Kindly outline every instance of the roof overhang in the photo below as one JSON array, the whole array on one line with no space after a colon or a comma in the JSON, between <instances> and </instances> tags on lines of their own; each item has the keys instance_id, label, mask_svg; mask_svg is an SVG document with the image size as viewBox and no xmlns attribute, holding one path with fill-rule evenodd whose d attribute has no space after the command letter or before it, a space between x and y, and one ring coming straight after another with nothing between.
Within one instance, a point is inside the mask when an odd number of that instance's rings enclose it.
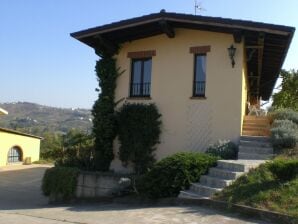
<instances>
[{"instance_id":1,"label":"roof overhang","mask_svg":"<svg viewBox=\"0 0 298 224\"><path fill-rule=\"evenodd\" d=\"M0 115L7 115L9 113L7 111L1 108L0 109Z\"/></svg>"},{"instance_id":2,"label":"roof overhang","mask_svg":"<svg viewBox=\"0 0 298 224\"><path fill-rule=\"evenodd\" d=\"M14 130L9 129L5 128L1 128L0 126L0 132L3 132L13 134L27 137L34 138L41 140L43 139L42 137L38 136L25 133Z\"/></svg>"},{"instance_id":3,"label":"roof overhang","mask_svg":"<svg viewBox=\"0 0 298 224\"><path fill-rule=\"evenodd\" d=\"M295 29L294 27L284 26L257 22L222 18L172 13L161 11L162 12L125 20L73 33L70 35L80 41L95 49L97 53L104 49L112 54L116 53L117 46L122 43L161 34L165 34L170 38L175 37L175 28L183 28L233 34L235 43L244 40L246 49L247 59L247 65L249 77L250 93L252 95L260 96L265 100L269 99L290 45Z\"/></svg>"}]
</instances>

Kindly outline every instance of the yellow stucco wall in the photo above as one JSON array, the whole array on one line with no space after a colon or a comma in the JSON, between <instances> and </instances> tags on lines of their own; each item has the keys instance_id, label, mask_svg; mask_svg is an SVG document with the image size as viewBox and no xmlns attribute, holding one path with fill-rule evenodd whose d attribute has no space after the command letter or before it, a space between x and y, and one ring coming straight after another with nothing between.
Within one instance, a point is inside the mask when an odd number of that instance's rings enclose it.
<instances>
[{"instance_id":1,"label":"yellow stucco wall","mask_svg":"<svg viewBox=\"0 0 298 224\"><path fill-rule=\"evenodd\" d=\"M242 99L241 116L242 116L241 123L241 132L242 134L243 121L244 117L246 114L247 103L248 87L249 89L248 82L247 72L246 59L246 55L244 51L243 53L243 60L242 77Z\"/></svg>"},{"instance_id":2,"label":"yellow stucco wall","mask_svg":"<svg viewBox=\"0 0 298 224\"><path fill-rule=\"evenodd\" d=\"M15 146L18 146L22 151L24 160L27 157L31 157L31 162L33 162L39 160L40 146L40 139L25 136L9 133L2 131L0 131L0 166L3 166L8 165L7 160L8 153L9 149Z\"/></svg>"},{"instance_id":3,"label":"yellow stucco wall","mask_svg":"<svg viewBox=\"0 0 298 224\"><path fill-rule=\"evenodd\" d=\"M176 34L175 38L169 38L165 35L159 35L130 42L123 44L117 58L118 66L125 72L117 79L116 98L116 102L125 96L125 102L149 103L155 102L162 116L162 128L161 143L157 146L156 158L160 159L170 154L180 151L205 151L209 144L213 143L219 139L228 139L238 142L241 131L243 108L242 101L244 98L242 93L245 87L243 79L244 72L243 67L244 60L243 43L235 44L232 35L212 32L190 30L186 29L175 29ZM142 100L128 99L131 68L131 59L127 58L127 52L139 51L156 50L156 56L152 56L151 95L151 100ZM195 46L206 46L211 45L211 51L207 53L206 82L206 99L189 99L192 95L194 70L194 55L189 52L189 48ZM235 58L236 65L232 68L227 49L232 43L237 48ZM120 163L115 159L111 168L117 170ZM115 144L115 150L117 150L117 144Z\"/></svg>"}]
</instances>

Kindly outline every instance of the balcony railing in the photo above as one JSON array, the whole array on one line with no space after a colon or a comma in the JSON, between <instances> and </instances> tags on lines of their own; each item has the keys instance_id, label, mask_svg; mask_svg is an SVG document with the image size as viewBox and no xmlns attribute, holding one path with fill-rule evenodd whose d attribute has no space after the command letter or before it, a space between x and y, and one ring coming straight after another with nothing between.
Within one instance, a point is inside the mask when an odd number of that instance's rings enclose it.
<instances>
[{"instance_id":1,"label":"balcony railing","mask_svg":"<svg viewBox=\"0 0 298 224\"><path fill-rule=\"evenodd\" d=\"M145 83L132 83L131 85L130 92L130 96L133 97L148 97L150 96L151 88L151 83L149 82Z\"/></svg>"},{"instance_id":2,"label":"balcony railing","mask_svg":"<svg viewBox=\"0 0 298 224\"><path fill-rule=\"evenodd\" d=\"M193 87L193 95L196 96L205 96L205 81L195 81Z\"/></svg>"}]
</instances>

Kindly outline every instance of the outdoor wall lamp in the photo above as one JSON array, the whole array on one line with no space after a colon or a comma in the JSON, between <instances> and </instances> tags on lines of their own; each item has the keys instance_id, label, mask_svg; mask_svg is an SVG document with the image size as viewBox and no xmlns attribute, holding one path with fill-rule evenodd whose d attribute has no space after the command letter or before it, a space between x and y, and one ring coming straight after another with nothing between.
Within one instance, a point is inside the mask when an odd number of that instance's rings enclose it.
<instances>
[{"instance_id":1,"label":"outdoor wall lamp","mask_svg":"<svg viewBox=\"0 0 298 224\"><path fill-rule=\"evenodd\" d=\"M235 62L234 58L236 50L236 49L233 45L233 43L228 49L227 47L229 55L229 56L231 60L232 68L234 68Z\"/></svg>"}]
</instances>

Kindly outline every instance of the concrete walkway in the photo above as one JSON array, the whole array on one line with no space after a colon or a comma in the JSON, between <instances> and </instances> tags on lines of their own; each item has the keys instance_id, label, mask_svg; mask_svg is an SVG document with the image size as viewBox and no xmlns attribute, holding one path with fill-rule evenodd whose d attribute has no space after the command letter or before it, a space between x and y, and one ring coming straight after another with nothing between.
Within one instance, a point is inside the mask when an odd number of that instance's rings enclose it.
<instances>
[{"instance_id":1,"label":"concrete walkway","mask_svg":"<svg viewBox=\"0 0 298 224\"><path fill-rule=\"evenodd\" d=\"M133 224L140 223L161 224L165 223L196 224L202 223L207 224L266 224L268 223L256 220L246 220L235 214L227 214L213 210L195 206L158 206L130 205L110 203L92 203L78 204L63 206L48 206L46 198L42 196L40 189L41 179L44 172L47 167L42 165L34 165L30 166L24 166L4 168L0 168L0 223L11 224L52 224L56 223L97 224Z\"/></svg>"}]
</instances>

